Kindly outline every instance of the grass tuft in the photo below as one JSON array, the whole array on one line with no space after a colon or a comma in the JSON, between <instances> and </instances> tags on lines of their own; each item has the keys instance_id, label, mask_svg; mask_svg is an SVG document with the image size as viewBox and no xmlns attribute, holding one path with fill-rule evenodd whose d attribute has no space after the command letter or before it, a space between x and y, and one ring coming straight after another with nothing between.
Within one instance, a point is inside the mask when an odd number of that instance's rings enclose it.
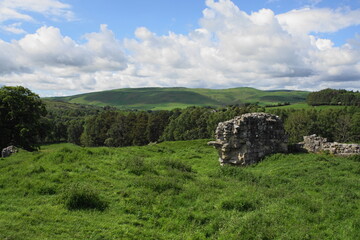
<instances>
[{"instance_id":1,"label":"grass tuft","mask_svg":"<svg viewBox=\"0 0 360 240\"><path fill-rule=\"evenodd\" d=\"M349 157L349 159L356 162L360 162L360 154L356 155L354 155Z\"/></svg>"},{"instance_id":2,"label":"grass tuft","mask_svg":"<svg viewBox=\"0 0 360 240\"><path fill-rule=\"evenodd\" d=\"M232 199L228 200L224 200L221 204L221 208L225 210L234 210L243 212L252 211L256 209L255 205L253 202L243 199Z\"/></svg>"},{"instance_id":3,"label":"grass tuft","mask_svg":"<svg viewBox=\"0 0 360 240\"><path fill-rule=\"evenodd\" d=\"M185 163L180 160L170 159L166 159L165 161L164 159L162 163L167 167L171 169L180 170L178 171L184 172L188 172L188 173L192 172L192 167L189 165Z\"/></svg>"},{"instance_id":4,"label":"grass tuft","mask_svg":"<svg viewBox=\"0 0 360 240\"><path fill-rule=\"evenodd\" d=\"M156 171L154 169L153 165L150 164L146 162L144 158L136 156L136 157L124 159L125 160L120 161L121 169L125 169L128 170L129 173L139 176L144 174L147 172L152 173L156 173Z\"/></svg>"},{"instance_id":5,"label":"grass tuft","mask_svg":"<svg viewBox=\"0 0 360 240\"><path fill-rule=\"evenodd\" d=\"M108 204L106 201L102 200L99 194L95 189L88 185L82 184L73 184L66 188L65 190L62 197L63 200L66 208L69 210L82 210L93 209L101 211L105 210L108 206Z\"/></svg>"}]
</instances>

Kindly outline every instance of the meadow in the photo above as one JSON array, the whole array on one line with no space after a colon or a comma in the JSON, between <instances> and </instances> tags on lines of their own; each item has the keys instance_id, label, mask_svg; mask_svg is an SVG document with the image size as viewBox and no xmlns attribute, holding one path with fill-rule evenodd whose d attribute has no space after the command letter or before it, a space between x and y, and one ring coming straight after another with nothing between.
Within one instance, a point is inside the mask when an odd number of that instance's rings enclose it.
<instances>
[{"instance_id":1,"label":"meadow","mask_svg":"<svg viewBox=\"0 0 360 240\"><path fill-rule=\"evenodd\" d=\"M285 110L289 109L300 110L329 110L327 109L339 110L347 108L347 106L335 105L329 105L315 106L311 106L306 103L297 103L293 104L284 106L280 106L270 107L266 108L266 110L278 109Z\"/></svg>"},{"instance_id":2,"label":"meadow","mask_svg":"<svg viewBox=\"0 0 360 240\"><path fill-rule=\"evenodd\" d=\"M108 148L85 148L69 144L58 144L42 146L39 152L31 152L21 151L6 159L0 159L0 239L215 239L358 239L360 233L360 156L347 158L321 154L275 154L266 158L259 164L246 168L219 166L217 152L206 144L207 140L189 141L168 142L140 147Z\"/></svg>"}]
</instances>

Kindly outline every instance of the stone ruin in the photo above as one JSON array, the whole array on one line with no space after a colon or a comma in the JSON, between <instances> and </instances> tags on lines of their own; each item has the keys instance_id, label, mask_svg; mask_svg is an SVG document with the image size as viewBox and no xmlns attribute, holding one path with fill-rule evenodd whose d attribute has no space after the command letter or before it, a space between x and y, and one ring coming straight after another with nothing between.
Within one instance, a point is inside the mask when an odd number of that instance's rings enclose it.
<instances>
[{"instance_id":1,"label":"stone ruin","mask_svg":"<svg viewBox=\"0 0 360 240\"><path fill-rule=\"evenodd\" d=\"M267 155L280 152L285 153L288 151L288 140L284 129L282 120L278 116L265 113L249 113L239 116L238 116L231 120L219 123L215 135L216 141L212 141L207 144L214 146L219 151L219 160L222 166L226 164L244 166L258 163L261 159Z\"/></svg>"},{"instance_id":2,"label":"stone ruin","mask_svg":"<svg viewBox=\"0 0 360 240\"><path fill-rule=\"evenodd\" d=\"M17 148L14 146L9 146L7 147L3 149L2 148L1 157L4 158L9 157L11 154L16 153L18 152Z\"/></svg>"},{"instance_id":3,"label":"stone ruin","mask_svg":"<svg viewBox=\"0 0 360 240\"><path fill-rule=\"evenodd\" d=\"M304 136L304 141L298 144L299 147L304 149L308 151L309 152L317 153L322 152L328 152L331 154L345 156L360 154L360 145L358 144L349 144L333 142L329 142L328 143L327 138L323 138L314 134L309 136Z\"/></svg>"}]
</instances>

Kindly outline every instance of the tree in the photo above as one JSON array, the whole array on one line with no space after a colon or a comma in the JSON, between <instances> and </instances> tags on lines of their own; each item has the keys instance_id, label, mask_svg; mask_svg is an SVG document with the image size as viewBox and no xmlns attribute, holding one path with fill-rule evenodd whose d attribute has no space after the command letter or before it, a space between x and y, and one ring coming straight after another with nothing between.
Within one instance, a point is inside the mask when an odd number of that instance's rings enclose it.
<instances>
[{"instance_id":1,"label":"tree","mask_svg":"<svg viewBox=\"0 0 360 240\"><path fill-rule=\"evenodd\" d=\"M13 87L4 86L0 88L0 130L1 134L0 139L0 147L2 148L8 145L14 145L29 150L35 150L37 147L37 140L41 130L41 126L40 119L46 115L46 110L45 105L41 100L39 96L28 89L21 86Z\"/></svg>"},{"instance_id":2,"label":"tree","mask_svg":"<svg viewBox=\"0 0 360 240\"><path fill-rule=\"evenodd\" d=\"M352 119L352 131L353 139L354 141L358 141L359 143L360 139L360 111L353 114Z\"/></svg>"},{"instance_id":3,"label":"tree","mask_svg":"<svg viewBox=\"0 0 360 240\"><path fill-rule=\"evenodd\" d=\"M286 131L289 136L289 142L291 143L295 143L299 142L303 140L303 136L308 136L306 135L314 134L313 130L314 120L311 118L313 117L310 111L306 111L302 110L304 111L298 111L291 114L286 120L284 126Z\"/></svg>"},{"instance_id":4,"label":"tree","mask_svg":"<svg viewBox=\"0 0 360 240\"><path fill-rule=\"evenodd\" d=\"M173 115L170 119L170 121L166 128L162 137L162 140L170 141L177 140L175 141L182 140L190 140L197 139L210 138L207 129L207 120L212 110L210 109L199 107L190 107L183 110L179 116Z\"/></svg>"},{"instance_id":5,"label":"tree","mask_svg":"<svg viewBox=\"0 0 360 240\"><path fill-rule=\"evenodd\" d=\"M100 114L88 117L85 121L84 128L84 130L80 138L81 145L94 147L99 146L104 146L105 144L105 140L108 138L107 133L111 126L115 121L115 119L116 113L112 111L105 111L101 113Z\"/></svg>"},{"instance_id":6,"label":"tree","mask_svg":"<svg viewBox=\"0 0 360 240\"><path fill-rule=\"evenodd\" d=\"M136 115L135 123L133 126L132 132L133 134L133 140L132 145L137 145L139 146L144 145L148 143L147 136L147 131L146 133L148 122L148 114L145 112L141 112Z\"/></svg>"},{"instance_id":7,"label":"tree","mask_svg":"<svg viewBox=\"0 0 360 240\"><path fill-rule=\"evenodd\" d=\"M165 128L168 124L170 116L171 116L171 112L167 111L159 111L155 112L151 112L149 115L148 119L148 123L146 131L148 141L150 142L154 142L158 141L160 137L163 133Z\"/></svg>"},{"instance_id":8,"label":"tree","mask_svg":"<svg viewBox=\"0 0 360 240\"><path fill-rule=\"evenodd\" d=\"M82 132L83 134L84 129L83 127L84 123L83 121L78 119L75 119L71 121L70 122L67 129L67 138L68 142L73 143L79 145L81 144L80 139Z\"/></svg>"}]
</instances>

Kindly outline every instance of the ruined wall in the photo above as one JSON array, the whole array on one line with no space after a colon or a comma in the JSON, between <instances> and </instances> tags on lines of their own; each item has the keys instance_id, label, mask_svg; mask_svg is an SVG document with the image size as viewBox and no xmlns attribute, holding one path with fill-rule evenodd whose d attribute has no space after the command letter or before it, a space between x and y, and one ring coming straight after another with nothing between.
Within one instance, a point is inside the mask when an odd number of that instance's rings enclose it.
<instances>
[{"instance_id":1,"label":"ruined wall","mask_svg":"<svg viewBox=\"0 0 360 240\"><path fill-rule=\"evenodd\" d=\"M309 136L304 136L304 142L298 144L300 145L300 146L309 152L318 153L324 151L331 153L331 154L347 156L349 155L360 154L360 145L358 144L348 144L333 142L328 142L326 138L323 138L318 136L314 134Z\"/></svg>"},{"instance_id":2,"label":"ruined wall","mask_svg":"<svg viewBox=\"0 0 360 240\"><path fill-rule=\"evenodd\" d=\"M219 123L215 135L216 141L212 141L207 144L214 146L219 151L219 160L221 165L228 164L244 166L256 163L260 161L265 156L272 153L287 152L287 137L283 127L283 123L279 117L275 115L264 113L248 113L228 121Z\"/></svg>"}]
</instances>

